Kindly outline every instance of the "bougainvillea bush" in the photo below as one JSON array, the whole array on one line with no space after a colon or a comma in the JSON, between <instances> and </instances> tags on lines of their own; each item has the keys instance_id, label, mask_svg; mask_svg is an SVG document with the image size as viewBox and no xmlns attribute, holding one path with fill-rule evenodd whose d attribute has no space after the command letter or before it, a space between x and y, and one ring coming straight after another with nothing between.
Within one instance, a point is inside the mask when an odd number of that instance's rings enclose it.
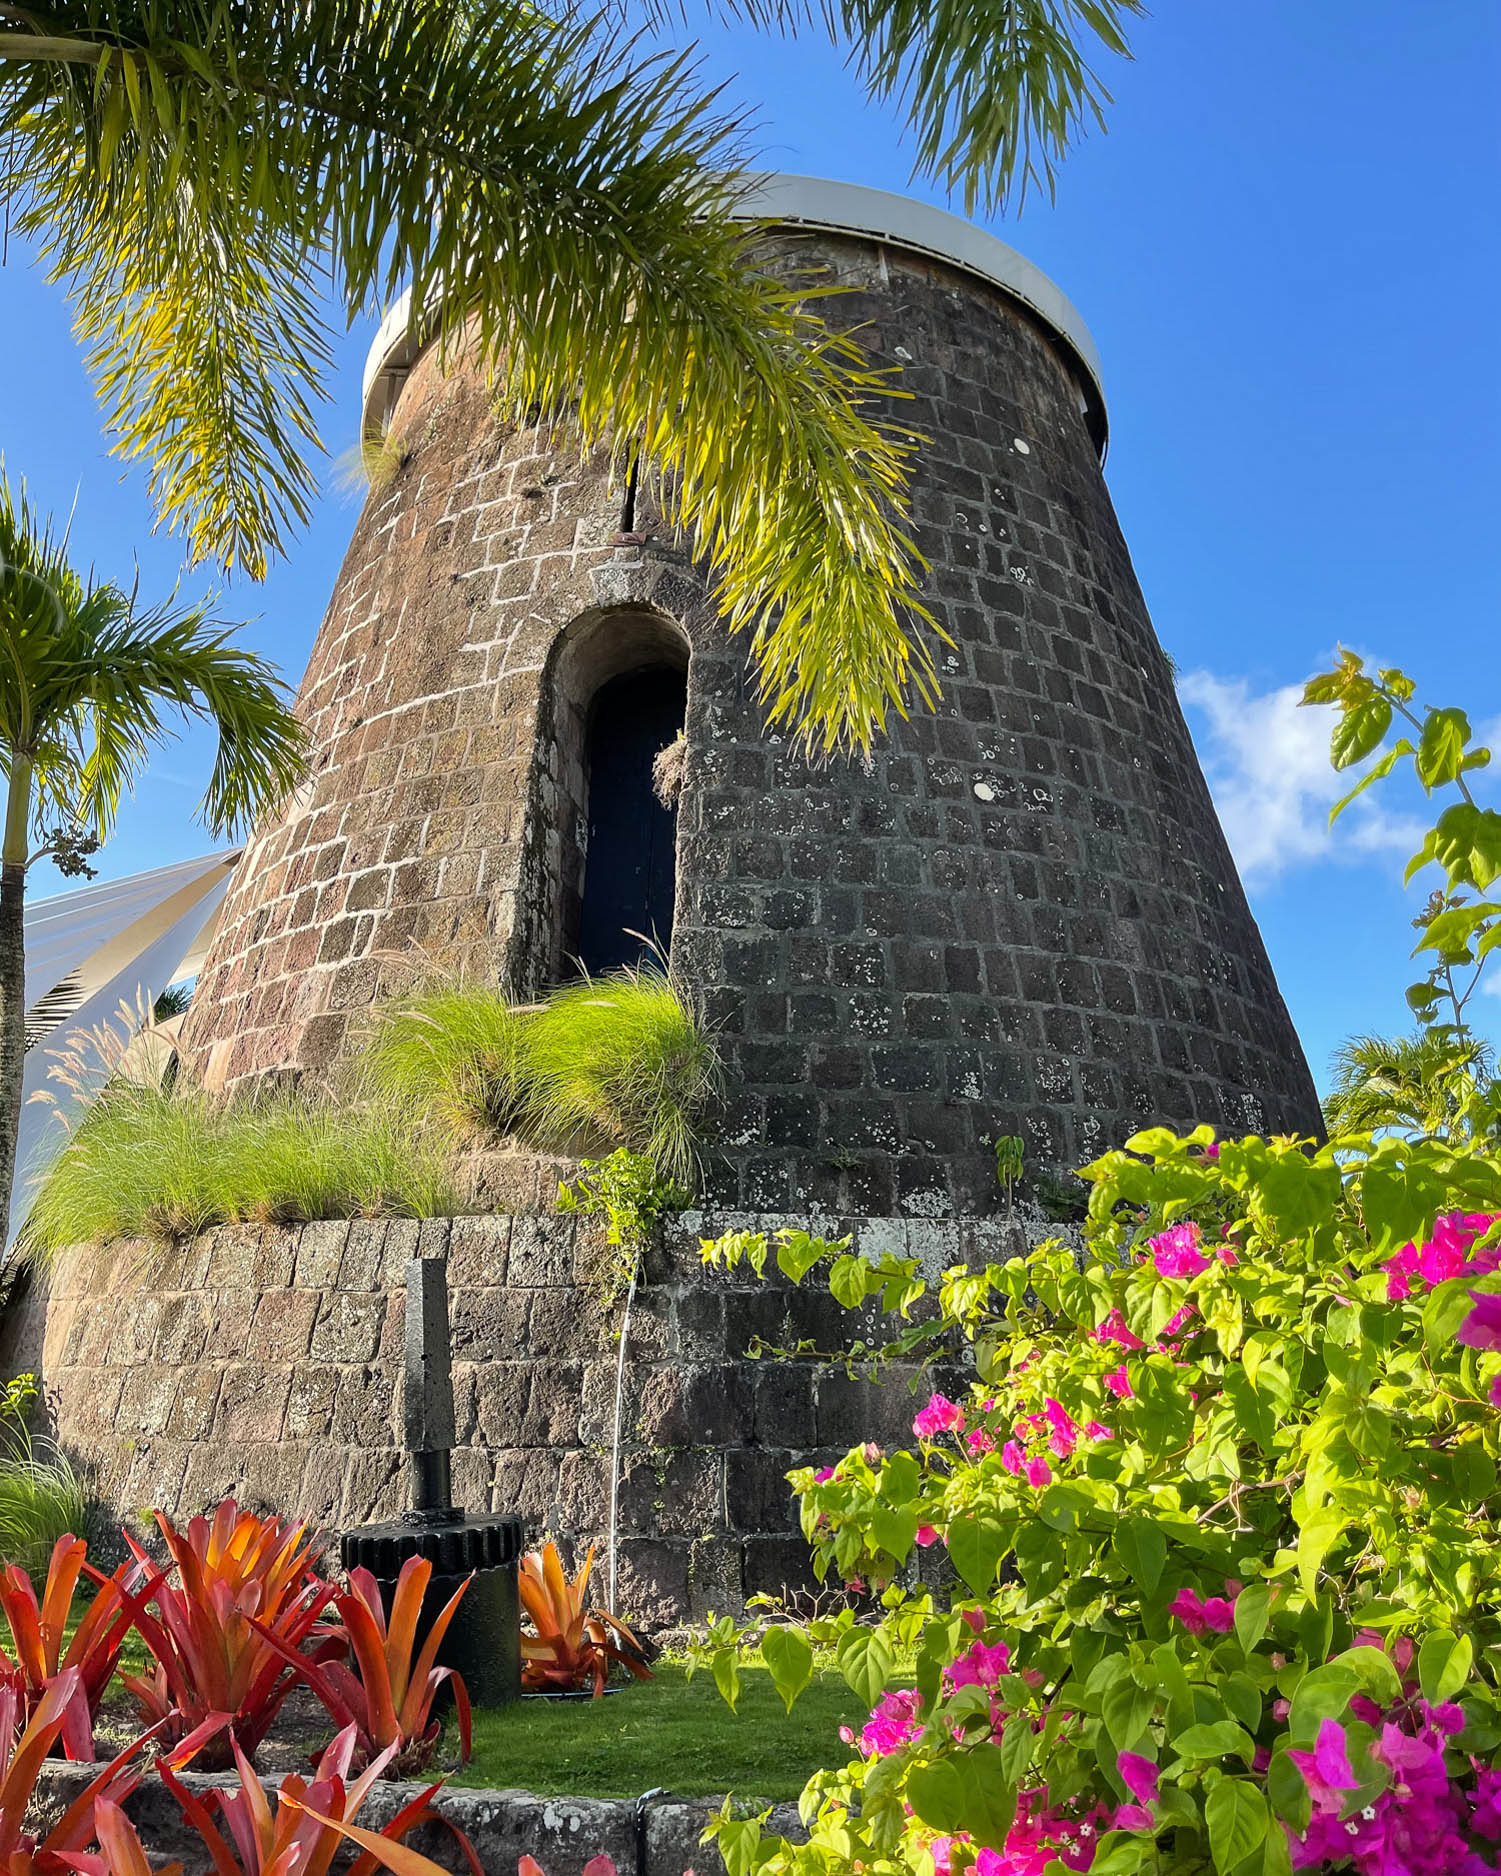
<instances>
[{"instance_id":1,"label":"bougainvillea bush","mask_svg":"<svg viewBox=\"0 0 1501 1876\"><path fill-rule=\"evenodd\" d=\"M894 1321L888 1353L908 1359L961 1341L973 1361L973 1383L915 1402L914 1452L857 1448L831 1471L793 1475L818 1570L881 1589L877 1624L845 1612L810 1625L873 1709L845 1768L816 1776L803 1800L811 1841L795 1847L726 1812L716 1832L732 1874L850 1870L1021 1876L1150 1871L1282 1876L1294 1868L1390 1876L1475 1876L1501 1867L1501 1551L1495 1527L1501 1442L1501 1163L1428 1140L1224 1141L1202 1129L1185 1138L1153 1130L1086 1169L1093 1188L1082 1248L1056 1242L986 1271L950 1270L928 1321ZM829 1245L831 1289L849 1307L875 1295L910 1310L920 1290ZM762 1636L764 1654L790 1701L812 1667L808 1632L785 1626ZM913 1565L922 1551L952 1564L952 1591L921 1588ZM742 1237L705 1248L712 1260L766 1259L768 1245ZM794 1281L815 1269L806 1246L788 1244L778 1262Z\"/></svg>"}]
</instances>

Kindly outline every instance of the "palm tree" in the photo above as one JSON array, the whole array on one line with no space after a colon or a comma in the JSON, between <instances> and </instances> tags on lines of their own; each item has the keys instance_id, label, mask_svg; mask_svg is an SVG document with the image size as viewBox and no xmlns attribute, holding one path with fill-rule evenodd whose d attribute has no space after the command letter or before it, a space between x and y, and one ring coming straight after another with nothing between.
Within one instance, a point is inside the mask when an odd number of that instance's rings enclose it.
<instances>
[{"instance_id":1,"label":"palm tree","mask_svg":"<svg viewBox=\"0 0 1501 1876\"><path fill-rule=\"evenodd\" d=\"M79 860L107 837L151 750L170 734L169 714L206 719L218 732L217 759L200 809L214 835L232 834L283 800L304 772L303 736L283 686L261 659L230 644L232 630L209 618L206 606L140 609L133 594L80 577L68 563L66 547L12 490L0 466L0 765L7 787L0 845L0 1220L8 1216L22 1091L25 1044L24 897L28 868L43 856L56 856L67 871L85 870Z\"/></svg>"},{"instance_id":2,"label":"palm tree","mask_svg":"<svg viewBox=\"0 0 1501 1876\"><path fill-rule=\"evenodd\" d=\"M1458 1144L1473 1143L1494 1133L1501 1107L1501 1086L1493 1078L1494 1063L1489 1045L1466 1030L1438 1025L1406 1037L1352 1036L1339 1045L1332 1062L1333 1084L1322 1105L1330 1136L1382 1133L1446 1136Z\"/></svg>"},{"instance_id":3,"label":"palm tree","mask_svg":"<svg viewBox=\"0 0 1501 1876\"><path fill-rule=\"evenodd\" d=\"M641 50L611 14L594 21L523 0L0 0L0 189L70 295L120 454L148 461L156 504L194 554L259 574L310 510L316 407L329 358L325 295L364 315L409 282L415 328L473 345L501 374L511 409L565 411L586 443L609 438L622 460L641 452L662 472L673 510L714 564L728 623L750 632L768 707L824 747L865 745L890 710L934 691L905 493L913 438L877 408L893 387L823 314L832 302L729 214L745 183L738 128L696 84L690 56ZM819 22L844 39L874 95L902 99L917 131L919 166L987 207L1052 176L1054 162L1109 101L1082 48L1125 54L1122 26L1141 0L737 0L746 19L786 31Z\"/></svg>"}]
</instances>

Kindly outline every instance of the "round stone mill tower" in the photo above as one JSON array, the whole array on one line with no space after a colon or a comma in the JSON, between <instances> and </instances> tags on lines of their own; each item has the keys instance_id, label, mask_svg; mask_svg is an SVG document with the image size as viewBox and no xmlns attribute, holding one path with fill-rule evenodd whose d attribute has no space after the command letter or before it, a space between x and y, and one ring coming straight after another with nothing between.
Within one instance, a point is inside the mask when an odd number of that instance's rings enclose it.
<instances>
[{"instance_id":1,"label":"round stone mill tower","mask_svg":"<svg viewBox=\"0 0 1501 1876\"><path fill-rule=\"evenodd\" d=\"M894 723L870 760L811 765L762 722L744 642L723 632L692 554L640 493L611 483L604 455L580 458L553 431L504 426L475 371L445 367L392 314L366 366L366 422L386 424L403 460L391 483L369 497L301 687L316 769L298 799L249 843L186 1026L185 1050L212 1087L328 1070L357 1040L361 1018L411 948L527 999L577 970L627 961L650 929L719 1032L728 1088L709 1200L754 1212L949 1219L995 1211L994 1136L1021 1134L1030 1167L1070 1168L1149 1121L1291 1131L1318 1125L1313 1087L1209 798L1102 476L1107 420L1095 348L1072 305L1024 259L987 233L919 203L839 183L770 177L746 209L785 226L798 257L853 290L837 311L913 396L900 415L929 438L917 461L912 501L933 610L946 629L938 708ZM684 727L687 765L675 815L651 797L650 760Z\"/></svg>"}]
</instances>

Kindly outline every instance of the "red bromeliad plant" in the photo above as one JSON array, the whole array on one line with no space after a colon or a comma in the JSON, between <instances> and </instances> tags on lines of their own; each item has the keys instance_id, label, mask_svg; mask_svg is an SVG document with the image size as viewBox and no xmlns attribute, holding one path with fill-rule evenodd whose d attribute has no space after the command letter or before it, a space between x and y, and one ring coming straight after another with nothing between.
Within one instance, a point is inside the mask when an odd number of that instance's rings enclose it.
<instances>
[{"instance_id":1,"label":"red bromeliad plant","mask_svg":"<svg viewBox=\"0 0 1501 1876\"><path fill-rule=\"evenodd\" d=\"M63 1732L68 1712L84 1702L80 1670L67 1666L48 1684L29 1719L24 1718L23 1700L15 1687L0 1687L0 1869L7 1876L61 1876L64 1871L86 1867L82 1860L96 1837L96 1811L127 1796L139 1782L140 1770L130 1762L153 1735L148 1732L118 1755L77 1796L49 1832L39 1838L23 1829L41 1767ZM226 1716L219 1715L182 1741L171 1757L174 1765L186 1763L201 1746L208 1730L223 1728Z\"/></svg>"},{"instance_id":2,"label":"red bromeliad plant","mask_svg":"<svg viewBox=\"0 0 1501 1876\"><path fill-rule=\"evenodd\" d=\"M559 1692L581 1689L592 1681L596 1698L602 1695L612 1665L623 1665L636 1679L652 1679L639 1642L629 1628L608 1611L588 1609L587 1593L594 1553L592 1546L578 1575L569 1582L554 1543L547 1541L540 1552L527 1553L520 1562L519 1587L522 1605L536 1632L522 1635L523 1685L527 1690Z\"/></svg>"},{"instance_id":3,"label":"red bromeliad plant","mask_svg":"<svg viewBox=\"0 0 1501 1876\"><path fill-rule=\"evenodd\" d=\"M44 1692L64 1667L79 1670L79 1696L66 1708L60 1741L68 1757L89 1762L96 1758L91 1727L104 1691L114 1675L124 1640L132 1625L144 1568L139 1562L124 1563L109 1578L86 1564L86 1541L66 1533L54 1547L40 1604L28 1573L9 1563L0 1570L0 1605L10 1629L15 1659L0 1649L0 1678L17 1689L29 1714L36 1711ZM79 1578L86 1570L98 1588L66 1648L62 1645Z\"/></svg>"},{"instance_id":4,"label":"red bromeliad plant","mask_svg":"<svg viewBox=\"0 0 1501 1876\"><path fill-rule=\"evenodd\" d=\"M363 1773L349 1783L349 1774L359 1754L358 1728L348 1724L323 1752L311 1783L293 1774L282 1781L275 1806L239 1746L233 1748L241 1790L212 1792L228 1828L229 1838L218 1828L208 1804L186 1789L166 1765L160 1767L163 1779L204 1844L216 1876L325 1876L342 1836L357 1843L362 1850L348 1876L371 1876L382 1865L402 1876L445 1876L438 1865L408 1848L403 1840L413 1829L433 1821L449 1828L475 1876L486 1876L467 1835L434 1809L431 1801L442 1783L434 1783L401 1809L378 1833L361 1829L353 1821L375 1782L394 1766L395 1750L391 1746L370 1760ZM102 1866L96 1876L137 1876L132 1864Z\"/></svg>"},{"instance_id":5,"label":"red bromeliad plant","mask_svg":"<svg viewBox=\"0 0 1501 1876\"><path fill-rule=\"evenodd\" d=\"M311 1638L316 1660L344 1651L344 1636L318 1627L319 1618L335 1591L312 1573L313 1545L305 1541L306 1526L240 1511L233 1499L225 1499L210 1519L198 1517L180 1532L159 1512L155 1516L181 1581L176 1586L159 1579L152 1592L160 1620L138 1605L133 1619L157 1665L150 1678L121 1675L150 1722L193 1728L215 1713L233 1715L233 1740L252 1757L298 1676L289 1662ZM229 1746L221 1736L205 1755L205 1766L218 1770L230 1762ZM149 1562L145 1552L129 1538L138 1561Z\"/></svg>"},{"instance_id":6,"label":"red bromeliad plant","mask_svg":"<svg viewBox=\"0 0 1501 1876\"><path fill-rule=\"evenodd\" d=\"M350 1573L350 1589L332 1597L352 1656L353 1668L340 1660L311 1661L267 1630L262 1632L292 1672L302 1677L338 1725L355 1727L360 1759L389 1755L398 1773L417 1770L431 1758L441 1726L432 1716L433 1700L445 1682L451 1683L459 1725L462 1759L467 1761L472 1750L469 1694L462 1677L450 1668L436 1665L437 1651L468 1584L467 1578L435 1619L413 1663L417 1627L432 1568L430 1561L413 1555L404 1564L397 1581L388 1623L378 1583L368 1570L357 1568Z\"/></svg>"}]
</instances>

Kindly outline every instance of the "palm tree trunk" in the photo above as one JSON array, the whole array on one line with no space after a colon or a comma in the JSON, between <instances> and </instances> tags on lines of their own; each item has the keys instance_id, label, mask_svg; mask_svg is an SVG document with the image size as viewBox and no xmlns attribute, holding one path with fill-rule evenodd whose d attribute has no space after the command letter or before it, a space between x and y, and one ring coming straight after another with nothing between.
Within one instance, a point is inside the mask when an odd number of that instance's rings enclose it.
<instances>
[{"instance_id":1,"label":"palm tree trunk","mask_svg":"<svg viewBox=\"0 0 1501 1876\"><path fill-rule=\"evenodd\" d=\"M14 1178L23 1089L25 1042L25 971L24 904L33 763L13 750L0 863L0 1247L6 1237Z\"/></svg>"}]
</instances>

